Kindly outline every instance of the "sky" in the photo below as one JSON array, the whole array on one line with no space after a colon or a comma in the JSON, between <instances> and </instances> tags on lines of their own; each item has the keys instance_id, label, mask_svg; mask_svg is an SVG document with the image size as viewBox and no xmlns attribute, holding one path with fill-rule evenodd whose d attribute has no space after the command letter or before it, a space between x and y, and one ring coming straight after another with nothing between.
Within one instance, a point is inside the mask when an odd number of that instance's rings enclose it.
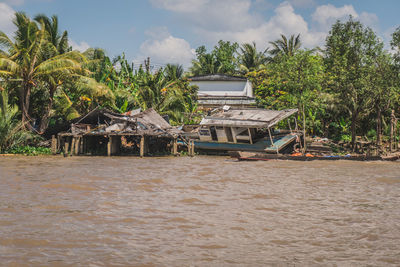
<instances>
[{"instance_id":1,"label":"sky","mask_svg":"<svg viewBox=\"0 0 400 267\"><path fill-rule=\"evenodd\" d=\"M70 44L75 49L83 51L90 47L104 49L108 56L112 58L125 53L127 59L138 66L146 57L150 57L153 66L158 67L163 66L167 63L178 63L188 67L195 56L195 49L204 44L210 51L220 39L241 43L255 42L259 51L269 47L269 42L278 39L282 33L287 36L300 33L304 48L322 47L332 24L339 20L346 21L350 14L365 25L371 27L388 48L393 31L400 26L400 19L398 15L400 8L400 0L290 0L283 1L273 0L0 0L0 29L12 38L15 27L12 22L15 12L22 11L32 18L37 14L58 15L60 31L68 30Z\"/></svg>"}]
</instances>

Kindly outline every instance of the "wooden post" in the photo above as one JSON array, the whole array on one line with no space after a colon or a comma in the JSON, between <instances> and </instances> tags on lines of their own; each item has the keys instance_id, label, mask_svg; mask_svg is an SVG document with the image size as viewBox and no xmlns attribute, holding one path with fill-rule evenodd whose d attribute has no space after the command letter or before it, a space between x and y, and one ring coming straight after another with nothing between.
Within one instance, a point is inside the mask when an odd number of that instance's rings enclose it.
<instances>
[{"instance_id":1,"label":"wooden post","mask_svg":"<svg viewBox=\"0 0 400 267\"><path fill-rule=\"evenodd\" d=\"M64 149L64 157L67 157L68 156L69 144L69 140L68 142L67 138L65 138Z\"/></svg>"},{"instance_id":2,"label":"wooden post","mask_svg":"<svg viewBox=\"0 0 400 267\"><path fill-rule=\"evenodd\" d=\"M177 152L177 140L178 139L174 138L173 145L173 154L175 157L178 153Z\"/></svg>"},{"instance_id":3,"label":"wooden post","mask_svg":"<svg viewBox=\"0 0 400 267\"><path fill-rule=\"evenodd\" d=\"M80 145L79 152L80 154L84 154L84 136L83 136L81 137L80 138Z\"/></svg>"},{"instance_id":4,"label":"wooden post","mask_svg":"<svg viewBox=\"0 0 400 267\"><path fill-rule=\"evenodd\" d=\"M54 135L52 135L51 144L51 151L53 155L56 155L57 151L57 140Z\"/></svg>"},{"instance_id":5,"label":"wooden post","mask_svg":"<svg viewBox=\"0 0 400 267\"><path fill-rule=\"evenodd\" d=\"M76 142L75 137L72 137L72 139L70 149L70 156L73 156L74 153L75 143Z\"/></svg>"},{"instance_id":6,"label":"wooden post","mask_svg":"<svg viewBox=\"0 0 400 267\"><path fill-rule=\"evenodd\" d=\"M192 156L196 155L195 154L195 146L194 141L193 139L191 148L192 150Z\"/></svg>"},{"instance_id":7,"label":"wooden post","mask_svg":"<svg viewBox=\"0 0 400 267\"><path fill-rule=\"evenodd\" d=\"M74 152L74 155L79 155L80 151L79 153L80 143L80 137L76 137Z\"/></svg>"},{"instance_id":8,"label":"wooden post","mask_svg":"<svg viewBox=\"0 0 400 267\"><path fill-rule=\"evenodd\" d=\"M109 136L109 139L107 145L107 156L111 156L112 152L112 136Z\"/></svg>"},{"instance_id":9,"label":"wooden post","mask_svg":"<svg viewBox=\"0 0 400 267\"><path fill-rule=\"evenodd\" d=\"M271 133L270 129L268 126L268 131L271 143L271 145L275 145L274 144Z\"/></svg>"},{"instance_id":10,"label":"wooden post","mask_svg":"<svg viewBox=\"0 0 400 267\"><path fill-rule=\"evenodd\" d=\"M250 144L253 144L252 135L250 128L248 128L248 131Z\"/></svg>"},{"instance_id":11,"label":"wooden post","mask_svg":"<svg viewBox=\"0 0 400 267\"><path fill-rule=\"evenodd\" d=\"M141 136L140 145L140 157L144 157L145 140L145 137L143 136Z\"/></svg>"}]
</instances>

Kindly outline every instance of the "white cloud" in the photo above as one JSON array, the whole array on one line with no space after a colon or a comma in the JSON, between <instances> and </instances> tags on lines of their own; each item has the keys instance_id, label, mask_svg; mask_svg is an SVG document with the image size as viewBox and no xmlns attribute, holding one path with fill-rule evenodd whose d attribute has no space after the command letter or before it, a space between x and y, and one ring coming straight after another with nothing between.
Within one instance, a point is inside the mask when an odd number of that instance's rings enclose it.
<instances>
[{"instance_id":1,"label":"white cloud","mask_svg":"<svg viewBox=\"0 0 400 267\"><path fill-rule=\"evenodd\" d=\"M24 4L25 1L23 0L2 0L2 2L5 2L9 4L10 5L16 6L20 6L20 5Z\"/></svg>"},{"instance_id":2,"label":"white cloud","mask_svg":"<svg viewBox=\"0 0 400 267\"><path fill-rule=\"evenodd\" d=\"M195 13L200 9L211 2L211 0L150 0L153 6L157 7L176 12L189 13Z\"/></svg>"},{"instance_id":3,"label":"white cloud","mask_svg":"<svg viewBox=\"0 0 400 267\"><path fill-rule=\"evenodd\" d=\"M300 33L303 46L307 48L312 48L316 46L322 46L331 26L337 19L347 20L349 15L365 24L374 28L378 20L375 14L365 12L357 13L352 5L346 5L339 7L329 4L316 7L315 12L311 15L312 21L308 24L301 15L295 12L294 6L299 7L309 7L317 5L317 1L313 0L287 0L275 8L273 16L269 18L261 17L260 6L270 6L268 0L149 0L153 5L173 12L185 22L200 39L209 44L214 44L219 40L224 40L235 41L239 43L247 43L255 41L260 50L269 46L269 42L278 39L282 33L287 36Z\"/></svg>"},{"instance_id":4,"label":"white cloud","mask_svg":"<svg viewBox=\"0 0 400 267\"><path fill-rule=\"evenodd\" d=\"M79 43L76 42L71 39L68 40L70 41L68 41L70 45L71 45L73 50L77 50L81 52L83 52L90 48L90 46L87 42L83 41L82 41Z\"/></svg>"},{"instance_id":5,"label":"white cloud","mask_svg":"<svg viewBox=\"0 0 400 267\"><path fill-rule=\"evenodd\" d=\"M185 20L203 29L220 31L221 30L242 30L248 27L253 27L262 22L262 18L256 13L251 13L250 10L252 4L252 0L150 0L153 6L175 12L179 16L180 16Z\"/></svg>"},{"instance_id":6,"label":"white cloud","mask_svg":"<svg viewBox=\"0 0 400 267\"><path fill-rule=\"evenodd\" d=\"M138 60L148 57L150 57L152 61L160 64L173 63L177 63L181 64L185 67L189 66L191 61L195 55L195 51L191 48L189 43L184 39L175 37L170 34L166 28L162 27L163 28L156 28L150 31L146 31L146 33L150 38L143 43L140 47L140 55Z\"/></svg>"},{"instance_id":7,"label":"white cloud","mask_svg":"<svg viewBox=\"0 0 400 267\"><path fill-rule=\"evenodd\" d=\"M281 34L288 35L296 34L300 33L303 44L307 47L313 47L320 44L323 40L325 36L323 33L315 31L310 31L307 23L301 15L295 13L293 7L287 1L278 6L275 10L275 14L267 21L265 21L257 27L249 27L241 31L228 31L222 32L199 30L199 32L214 42L220 39L235 41L241 43L247 43L255 41L260 49L262 49L266 47L270 41L273 41L279 38Z\"/></svg>"},{"instance_id":8,"label":"white cloud","mask_svg":"<svg viewBox=\"0 0 400 267\"><path fill-rule=\"evenodd\" d=\"M0 30L7 34L10 38L11 38L16 28L12 21L14 17L15 12L11 7L4 3L0 3Z\"/></svg>"},{"instance_id":9,"label":"white cloud","mask_svg":"<svg viewBox=\"0 0 400 267\"><path fill-rule=\"evenodd\" d=\"M338 20L347 20L350 15L368 26L374 27L378 20L377 16L371 13L363 12L360 14L357 13L352 5L345 5L341 7L336 7L331 4L326 5L318 6L312 16L313 21L317 22L319 28L323 30L328 31L333 24Z\"/></svg>"}]
</instances>

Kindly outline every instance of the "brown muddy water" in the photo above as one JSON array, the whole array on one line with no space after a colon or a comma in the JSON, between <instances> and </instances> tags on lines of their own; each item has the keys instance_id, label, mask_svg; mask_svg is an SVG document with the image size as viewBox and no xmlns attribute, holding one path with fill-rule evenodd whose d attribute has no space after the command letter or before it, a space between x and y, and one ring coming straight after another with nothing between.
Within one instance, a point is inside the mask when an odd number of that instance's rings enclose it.
<instances>
[{"instance_id":1,"label":"brown muddy water","mask_svg":"<svg viewBox=\"0 0 400 267\"><path fill-rule=\"evenodd\" d=\"M0 157L0 266L7 266L358 266L400 266L400 162L295 162L291 161L237 162L228 158L199 156L175 158L95 157Z\"/></svg>"}]
</instances>

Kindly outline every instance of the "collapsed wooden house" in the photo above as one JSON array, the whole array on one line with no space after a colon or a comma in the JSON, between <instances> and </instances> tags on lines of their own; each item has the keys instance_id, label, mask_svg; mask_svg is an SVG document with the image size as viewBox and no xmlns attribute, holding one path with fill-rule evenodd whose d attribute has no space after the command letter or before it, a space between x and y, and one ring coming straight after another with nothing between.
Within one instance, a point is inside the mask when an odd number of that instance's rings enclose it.
<instances>
[{"instance_id":1,"label":"collapsed wooden house","mask_svg":"<svg viewBox=\"0 0 400 267\"><path fill-rule=\"evenodd\" d=\"M58 134L58 146L59 150L63 150L64 155L117 155L126 154L143 156L147 154L154 155L160 153L169 153L171 150L173 154L177 154L177 139L181 131L173 127L153 109L149 109L143 112L135 111L123 114L114 113L106 109L96 108L87 114L73 121L69 131Z\"/></svg>"}]
</instances>

